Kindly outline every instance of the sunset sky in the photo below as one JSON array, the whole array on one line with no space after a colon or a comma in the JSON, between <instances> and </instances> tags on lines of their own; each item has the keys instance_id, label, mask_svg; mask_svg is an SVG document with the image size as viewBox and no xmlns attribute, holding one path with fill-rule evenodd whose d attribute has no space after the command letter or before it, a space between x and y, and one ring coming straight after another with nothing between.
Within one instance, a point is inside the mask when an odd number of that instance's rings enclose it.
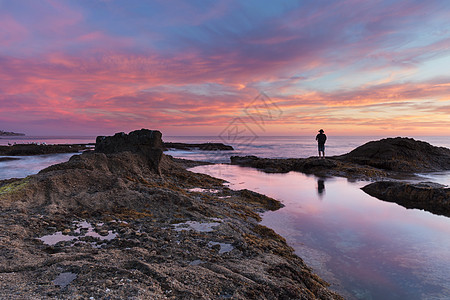
<instances>
[{"instance_id":1,"label":"sunset sky","mask_svg":"<svg viewBox=\"0 0 450 300\"><path fill-rule=\"evenodd\" d=\"M293 1L198 1L76 0L69 1L31 0L0 0L0 130L23 132L29 135L100 135L143 128L158 129L166 135L217 135L228 130L247 130L262 135L308 135L323 127L329 135L450 135L450 0L386 1L379 0Z\"/></svg>"}]
</instances>

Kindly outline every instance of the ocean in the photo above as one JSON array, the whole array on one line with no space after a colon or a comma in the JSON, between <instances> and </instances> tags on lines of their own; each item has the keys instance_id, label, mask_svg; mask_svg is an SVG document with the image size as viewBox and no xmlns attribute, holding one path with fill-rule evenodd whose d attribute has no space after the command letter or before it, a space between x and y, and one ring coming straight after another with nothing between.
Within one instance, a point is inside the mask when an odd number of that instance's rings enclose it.
<instances>
[{"instance_id":1,"label":"ocean","mask_svg":"<svg viewBox=\"0 0 450 300\"><path fill-rule=\"evenodd\" d=\"M235 150L231 151L206 151L194 150L190 151L176 150L165 151L166 154L181 158L200 161L206 161L216 163L230 163L230 156L237 155L241 156L250 155L267 158L303 158L317 155L317 144L314 136L265 136L251 137L221 136L163 136L163 140L167 142L198 143L223 143L233 146ZM36 173L47 166L68 160L72 154L27 156L18 161L8 161L0 162L0 180L14 177L21 178ZM18 137L0 137L0 145L5 145L17 143L79 144L95 143L96 136L72 136L68 137L42 136L20 136ZM377 136L332 136L328 135L325 152L327 156L331 156L345 154L367 142L384 138ZM418 136L414 139L428 142L433 145L450 148L450 136ZM445 171L444 173L423 174L430 180L450 185L450 178Z\"/></svg>"},{"instance_id":2,"label":"ocean","mask_svg":"<svg viewBox=\"0 0 450 300\"><path fill-rule=\"evenodd\" d=\"M163 140L167 142L198 143L222 143L233 146L236 150L231 154L250 155L272 158L292 158L305 157L317 155L317 144L315 140L315 135L307 136L228 136L218 135L216 136L163 136ZM0 136L0 145L5 145L18 143L74 144L80 144L95 143L96 136L18 136L14 137ZM369 141L377 140L389 137L373 136L332 136L328 135L326 146L326 154L330 156L344 154ZM440 146L450 148L450 136L408 136L408 137L427 142L435 146ZM208 153L204 153L202 157L208 157ZM209 155L212 160L214 156Z\"/></svg>"},{"instance_id":3,"label":"ocean","mask_svg":"<svg viewBox=\"0 0 450 300\"><path fill-rule=\"evenodd\" d=\"M229 163L229 156L236 155L244 156L247 155L253 155L266 158L303 158L313 156L317 156L317 143L314 136L261 136L253 138L251 137L226 137L216 136L182 137L168 136L163 139L168 142L203 143L211 142L218 143L222 143L233 146L235 150L227 152L219 153L216 151L169 151L167 154L194 160L215 162L220 163ZM328 135L325 152L327 156L341 155L349 152L359 146L370 141L382 139L386 137L372 136L332 136ZM412 138L417 140L426 141L433 145L450 148L450 136L420 136Z\"/></svg>"},{"instance_id":4,"label":"ocean","mask_svg":"<svg viewBox=\"0 0 450 300\"><path fill-rule=\"evenodd\" d=\"M271 228L284 237L297 254L321 277L331 284L330 288L340 293L347 299L450 299L450 218L436 215L417 209L407 209L394 203L381 201L364 193L360 188L369 183L362 181L350 181L344 178L320 178L295 172L284 174L267 174L257 170L227 164L231 155L252 155L271 158L297 158L317 155L317 145L313 136L240 138L232 137L167 137L164 141L194 143L220 142L234 146L234 151L189 151L173 150L165 153L177 157L195 160L215 162L217 164L194 167L191 171L204 173L227 180L231 189L249 189L273 197L286 205L278 211L264 213L262 224ZM57 154L55 155L27 156L15 161L0 162L0 179L28 176L51 164L67 161L73 154ZM328 136L326 155L342 155L371 140L377 140L382 137L342 137ZM96 137L20 137L6 140L3 136L0 144L27 142L42 143L93 143ZM418 180L429 181L450 185L450 172L423 173ZM438 146L450 148L450 137L413 137Z\"/></svg>"}]
</instances>

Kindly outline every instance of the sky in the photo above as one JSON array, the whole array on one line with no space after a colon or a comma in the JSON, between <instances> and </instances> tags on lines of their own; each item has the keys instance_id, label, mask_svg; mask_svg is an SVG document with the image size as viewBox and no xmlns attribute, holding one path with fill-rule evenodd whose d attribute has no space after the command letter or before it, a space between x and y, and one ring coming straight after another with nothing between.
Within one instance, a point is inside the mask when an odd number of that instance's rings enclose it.
<instances>
[{"instance_id":1,"label":"sky","mask_svg":"<svg viewBox=\"0 0 450 300\"><path fill-rule=\"evenodd\" d=\"M104 135L144 128L160 130L164 135L315 135L320 128L333 135L374 135L389 136L450 135L450 0L389 1L379 0L216 1L202 0L179 1L167 0L142 1L134 0L0 0L0 130L22 132L28 135Z\"/></svg>"}]
</instances>

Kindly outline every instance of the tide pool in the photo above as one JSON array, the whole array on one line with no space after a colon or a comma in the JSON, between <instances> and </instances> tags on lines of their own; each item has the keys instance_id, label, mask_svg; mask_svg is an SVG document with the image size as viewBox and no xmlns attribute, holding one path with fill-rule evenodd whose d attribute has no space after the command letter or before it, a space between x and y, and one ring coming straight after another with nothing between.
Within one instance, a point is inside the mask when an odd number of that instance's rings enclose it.
<instances>
[{"instance_id":1,"label":"tide pool","mask_svg":"<svg viewBox=\"0 0 450 300\"><path fill-rule=\"evenodd\" d=\"M203 173L229 181L230 187L234 189L249 189L269 196L281 201L286 206L278 211L264 213L262 224L271 228L284 237L295 250L316 273L330 283L332 289L349 299L450 299L450 219L415 209L406 209L394 203L384 202L365 194L360 188L369 182L351 182L344 178L319 178L295 172L284 174L267 174L254 169L230 165L209 165L194 167L191 171Z\"/></svg>"}]
</instances>

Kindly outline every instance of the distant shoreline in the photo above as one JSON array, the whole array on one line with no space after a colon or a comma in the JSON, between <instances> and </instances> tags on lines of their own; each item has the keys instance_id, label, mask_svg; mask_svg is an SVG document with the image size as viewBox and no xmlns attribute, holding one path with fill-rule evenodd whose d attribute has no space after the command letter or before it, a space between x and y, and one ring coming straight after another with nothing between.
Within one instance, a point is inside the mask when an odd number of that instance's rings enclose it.
<instances>
[{"instance_id":1,"label":"distant shoreline","mask_svg":"<svg viewBox=\"0 0 450 300\"><path fill-rule=\"evenodd\" d=\"M0 139L3 136L25 136L25 134L23 133L7 132L0 130Z\"/></svg>"}]
</instances>

